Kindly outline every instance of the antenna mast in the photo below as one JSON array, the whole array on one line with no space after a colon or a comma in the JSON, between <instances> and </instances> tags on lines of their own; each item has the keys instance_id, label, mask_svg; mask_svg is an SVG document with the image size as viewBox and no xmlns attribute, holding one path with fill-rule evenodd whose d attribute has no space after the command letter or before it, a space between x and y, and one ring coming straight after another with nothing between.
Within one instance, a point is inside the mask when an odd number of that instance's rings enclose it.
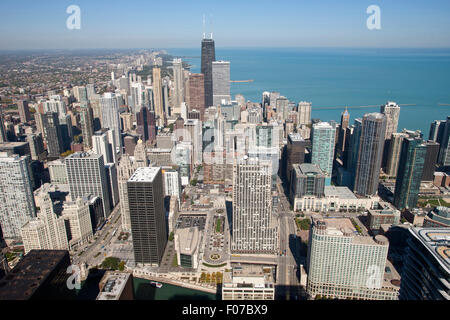
<instances>
[{"instance_id":1,"label":"antenna mast","mask_svg":"<svg viewBox=\"0 0 450 320\"><path fill-rule=\"evenodd\" d=\"M207 38L206 37L205 26L206 23L205 22L205 14L203 14L203 39Z\"/></svg>"}]
</instances>

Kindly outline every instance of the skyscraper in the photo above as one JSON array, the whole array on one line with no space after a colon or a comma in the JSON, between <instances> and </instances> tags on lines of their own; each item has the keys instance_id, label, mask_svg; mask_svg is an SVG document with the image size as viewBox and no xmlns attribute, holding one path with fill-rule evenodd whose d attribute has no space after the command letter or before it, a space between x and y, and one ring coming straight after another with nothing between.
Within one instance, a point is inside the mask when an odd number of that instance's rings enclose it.
<instances>
[{"instance_id":1,"label":"skyscraper","mask_svg":"<svg viewBox=\"0 0 450 320\"><path fill-rule=\"evenodd\" d=\"M127 182L127 186L131 227L135 260L136 264L143 264L160 265L167 241L167 225L165 217L162 173L159 167L141 167L136 170Z\"/></svg>"},{"instance_id":2,"label":"skyscraper","mask_svg":"<svg viewBox=\"0 0 450 320\"><path fill-rule=\"evenodd\" d=\"M173 59L173 70L174 86L173 105L174 109L179 109L181 105L181 104L184 100L183 77L182 59Z\"/></svg>"},{"instance_id":3,"label":"skyscraper","mask_svg":"<svg viewBox=\"0 0 450 320\"><path fill-rule=\"evenodd\" d=\"M65 159L68 181L71 195L73 199L86 197L87 196L97 196L102 199L103 205L104 218L107 218L111 212L110 197L108 193L108 184L106 176L105 165L103 155L99 154L91 154L84 152L76 152Z\"/></svg>"},{"instance_id":4,"label":"skyscraper","mask_svg":"<svg viewBox=\"0 0 450 320\"><path fill-rule=\"evenodd\" d=\"M436 169L437 159L438 159L439 147L440 147L439 143L432 141L428 140L430 141L425 142L427 149L425 160L422 177L422 181L433 181L434 177L434 173Z\"/></svg>"},{"instance_id":5,"label":"skyscraper","mask_svg":"<svg viewBox=\"0 0 450 320\"><path fill-rule=\"evenodd\" d=\"M212 67L213 99L213 105L216 106L220 104L224 99L226 103L231 102L230 87L230 62L226 61L212 61Z\"/></svg>"},{"instance_id":6,"label":"skyscraper","mask_svg":"<svg viewBox=\"0 0 450 320\"><path fill-rule=\"evenodd\" d=\"M65 151L64 150L61 130L59 122L58 115L56 112L48 112L44 114L37 114L41 121L43 128L43 137L46 142L48 154L48 158L59 158L61 153Z\"/></svg>"},{"instance_id":7,"label":"skyscraper","mask_svg":"<svg viewBox=\"0 0 450 320\"><path fill-rule=\"evenodd\" d=\"M114 129L100 129L102 130L96 131L92 137L92 149L95 154L103 155L103 160L105 163L116 163L117 159L116 154L112 151L115 150Z\"/></svg>"},{"instance_id":8,"label":"skyscraper","mask_svg":"<svg viewBox=\"0 0 450 320\"><path fill-rule=\"evenodd\" d=\"M94 120L93 111L91 107L90 107L88 103L86 103L81 105L80 112L80 122L83 140L83 145L88 148L92 147L92 137L94 130Z\"/></svg>"},{"instance_id":9,"label":"skyscraper","mask_svg":"<svg viewBox=\"0 0 450 320\"><path fill-rule=\"evenodd\" d=\"M340 156L343 157L344 152L347 150L345 150L347 135L346 137L347 129L349 126L350 115L347 109L347 107L343 113L342 111L341 118L341 123L339 131L338 149L340 153Z\"/></svg>"},{"instance_id":10,"label":"skyscraper","mask_svg":"<svg viewBox=\"0 0 450 320\"><path fill-rule=\"evenodd\" d=\"M326 176L326 185L330 185L331 181L332 172L333 166L333 161L335 145L335 128L327 122L320 122L312 125L312 130L311 134L312 146L312 150L311 163L318 165L321 170L323 171Z\"/></svg>"},{"instance_id":11,"label":"skyscraper","mask_svg":"<svg viewBox=\"0 0 450 320\"><path fill-rule=\"evenodd\" d=\"M444 240L450 238L450 229L444 227L440 228L409 228L410 237L407 240L407 246L402 271L402 277L400 287L400 300L450 300L450 296L448 292L448 280L450 277L450 264L448 258L448 241Z\"/></svg>"},{"instance_id":12,"label":"skyscraper","mask_svg":"<svg viewBox=\"0 0 450 320\"><path fill-rule=\"evenodd\" d=\"M272 196L271 192L272 174L272 168L271 161L267 161L244 157L244 159L236 161L233 166L233 184L232 203L233 209L232 248L232 252L251 253L268 253L272 254L278 251L278 239L276 222L272 212Z\"/></svg>"},{"instance_id":13,"label":"skyscraper","mask_svg":"<svg viewBox=\"0 0 450 320\"><path fill-rule=\"evenodd\" d=\"M204 79L204 75L200 73L201 74L193 74L193 73L189 75L189 98L187 102L190 110L197 109L200 113L200 117L201 121L204 121L205 105L205 94Z\"/></svg>"},{"instance_id":14,"label":"skyscraper","mask_svg":"<svg viewBox=\"0 0 450 320\"><path fill-rule=\"evenodd\" d=\"M120 126L119 105L118 96L115 95L117 94L106 92L100 100L100 104L102 112L102 128L114 129L114 135L116 150L112 151L120 154L122 149L122 142Z\"/></svg>"},{"instance_id":15,"label":"skyscraper","mask_svg":"<svg viewBox=\"0 0 450 320\"><path fill-rule=\"evenodd\" d=\"M156 67L154 67L152 71L153 76L152 85L153 89L154 109L156 116L163 120L164 120L163 101L162 93L161 80L161 69Z\"/></svg>"},{"instance_id":16,"label":"skyscraper","mask_svg":"<svg viewBox=\"0 0 450 320\"><path fill-rule=\"evenodd\" d=\"M215 46L213 38L209 39L203 38L201 45L201 72L204 76L204 86L205 104L205 108L209 108L209 107L214 105L213 102L213 89L212 66L212 62L215 61Z\"/></svg>"},{"instance_id":17,"label":"skyscraper","mask_svg":"<svg viewBox=\"0 0 450 320\"><path fill-rule=\"evenodd\" d=\"M394 200L394 204L398 209L402 209L406 208L411 209L416 207L423 171L426 156L427 148L420 136L408 137L403 139L395 187Z\"/></svg>"},{"instance_id":18,"label":"skyscraper","mask_svg":"<svg viewBox=\"0 0 450 320\"><path fill-rule=\"evenodd\" d=\"M302 101L298 103L298 111L299 117L298 124L301 125L307 125L311 124L311 102L308 102Z\"/></svg>"},{"instance_id":19,"label":"skyscraper","mask_svg":"<svg viewBox=\"0 0 450 320\"><path fill-rule=\"evenodd\" d=\"M377 193L385 138L386 122L386 116L380 113L369 113L364 115L362 122L361 135L359 146L358 156L356 166L354 190L357 194L364 196L371 196Z\"/></svg>"},{"instance_id":20,"label":"skyscraper","mask_svg":"<svg viewBox=\"0 0 450 320\"><path fill-rule=\"evenodd\" d=\"M287 179L290 184L291 180L291 176L292 170L294 164L301 164L305 162L305 152L306 142L303 138L299 133L289 133L288 137L286 149L286 170L285 174Z\"/></svg>"},{"instance_id":21,"label":"skyscraper","mask_svg":"<svg viewBox=\"0 0 450 320\"><path fill-rule=\"evenodd\" d=\"M29 122L31 119L28 103L28 101L24 100L20 100L18 101L17 102L18 110L20 118L20 121L23 123Z\"/></svg>"},{"instance_id":22,"label":"skyscraper","mask_svg":"<svg viewBox=\"0 0 450 320\"><path fill-rule=\"evenodd\" d=\"M3 238L8 239L16 239L20 238L20 229L24 224L32 219L35 215L35 209L32 186L31 179L32 174L28 162L28 156L21 156L15 155L9 156L5 152L0 154L0 223L3 234Z\"/></svg>"},{"instance_id":23,"label":"skyscraper","mask_svg":"<svg viewBox=\"0 0 450 320\"><path fill-rule=\"evenodd\" d=\"M137 132L140 136L143 141L146 142L148 141L153 142L156 138L156 126L155 113L151 111L146 107L144 105L136 115L137 128Z\"/></svg>"},{"instance_id":24,"label":"skyscraper","mask_svg":"<svg viewBox=\"0 0 450 320\"><path fill-rule=\"evenodd\" d=\"M394 133L391 135L391 139L387 156L387 161L386 165L385 172L387 175L392 177L397 175L397 173L401 151L403 139L407 136L406 133L402 132L403 133Z\"/></svg>"},{"instance_id":25,"label":"skyscraper","mask_svg":"<svg viewBox=\"0 0 450 320\"><path fill-rule=\"evenodd\" d=\"M391 134L397 132L397 130L400 112L400 107L394 102L387 102L386 104L381 106L380 109L380 113L383 113L386 117L386 125L385 140L387 140L391 139Z\"/></svg>"}]
</instances>

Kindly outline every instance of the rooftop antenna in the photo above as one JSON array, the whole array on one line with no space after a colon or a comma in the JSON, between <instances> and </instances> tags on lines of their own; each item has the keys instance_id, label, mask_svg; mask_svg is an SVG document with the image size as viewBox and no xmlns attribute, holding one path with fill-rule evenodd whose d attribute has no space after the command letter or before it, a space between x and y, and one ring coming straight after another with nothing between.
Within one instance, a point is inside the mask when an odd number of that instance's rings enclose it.
<instances>
[{"instance_id":1,"label":"rooftop antenna","mask_svg":"<svg viewBox=\"0 0 450 320\"><path fill-rule=\"evenodd\" d=\"M210 16L210 28L211 32L210 35L210 39L213 39L213 31L212 33L213 27L213 21L211 13Z\"/></svg>"},{"instance_id":2,"label":"rooftop antenna","mask_svg":"<svg viewBox=\"0 0 450 320\"><path fill-rule=\"evenodd\" d=\"M205 25L206 24L205 19L205 14L203 14L203 39L205 39L206 38Z\"/></svg>"}]
</instances>

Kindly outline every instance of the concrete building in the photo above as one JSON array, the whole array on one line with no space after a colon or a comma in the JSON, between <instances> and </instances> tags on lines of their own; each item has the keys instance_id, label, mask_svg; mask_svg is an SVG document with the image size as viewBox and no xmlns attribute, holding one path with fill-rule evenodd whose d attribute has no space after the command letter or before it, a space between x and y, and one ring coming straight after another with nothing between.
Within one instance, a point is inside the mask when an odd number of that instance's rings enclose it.
<instances>
[{"instance_id":1,"label":"concrete building","mask_svg":"<svg viewBox=\"0 0 450 320\"><path fill-rule=\"evenodd\" d=\"M107 271L102 278L99 284L99 293L96 300L134 300L134 293L133 276L131 273L114 271Z\"/></svg>"},{"instance_id":2,"label":"concrete building","mask_svg":"<svg viewBox=\"0 0 450 320\"><path fill-rule=\"evenodd\" d=\"M114 130L114 145L116 149L111 151L117 153L115 154L121 153L122 141L120 126L119 105L120 107L119 98L116 94L107 92L100 99L100 105L102 112L102 128Z\"/></svg>"},{"instance_id":3,"label":"concrete building","mask_svg":"<svg viewBox=\"0 0 450 320\"><path fill-rule=\"evenodd\" d=\"M231 101L230 88L230 62L226 61L212 61L212 81L213 105L217 106L222 103L223 99L227 103Z\"/></svg>"},{"instance_id":4,"label":"concrete building","mask_svg":"<svg viewBox=\"0 0 450 320\"><path fill-rule=\"evenodd\" d=\"M141 167L136 170L127 182L128 197L130 214L131 230L133 242L134 254L136 264L151 265L159 266L161 262L167 241L167 225L165 216L162 174L160 167Z\"/></svg>"},{"instance_id":5,"label":"concrete building","mask_svg":"<svg viewBox=\"0 0 450 320\"><path fill-rule=\"evenodd\" d=\"M269 267L269 271L264 270L263 266L257 265L246 265L233 267L231 271L226 271L223 276L222 295L222 300L275 300L275 283L272 274L272 269Z\"/></svg>"},{"instance_id":6,"label":"concrete building","mask_svg":"<svg viewBox=\"0 0 450 320\"><path fill-rule=\"evenodd\" d=\"M162 167L162 172L164 184L164 196L175 196L179 199L180 199L181 193L181 178L179 174L178 170L171 167Z\"/></svg>"},{"instance_id":7,"label":"concrete building","mask_svg":"<svg viewBox=\"0 0 450 320\"><path fill-rule=\"evenodd\" d=\"M361 134L355 175L354 192L362 196L369 196L377 194L382 158L384 147L386 124L386 117L380 113L370 113L364 115L362 122Z\"/></svg>"},{"instance_id":8,"label":"concrete building","mask_svg":"<svg viewBox=\"0 0 450 320\"><path fill-rule=\"evenodd\" d=\"M30 121L31 119L31 117L29 109L28 101L24 100L19 100L15 103L17 104L20 120L22 123L26 123Z\"/></svg>"},{"instance_id":9,"label":"concrete building","mask_svg":"<svg viewBox=\"0 0 450 320\"><path fill-rule=\"evenodd\" d=\"M291 182L290 193L290 197L291 203L295 203L295 198L301 198L305 196L314 196L320 198L324 196L325 184L325 176L318 166L316 165L305 163L300 164L294 164L293 166Z\"/></svg>"},{"instance_id":10,"label":"concrete building","mask_svg":"<svg viewBox=\"0 0 450 320\"><path fill-rule=\"evenodd\" d=\"M278 237L276 221L273 215L272 208L272 195L271 191L272 179L272 166L270 161L259 160L256 158L249 158L245 157L241 160L237 160L233 167L233 190L232 195L233 217L232 244L231 246L232 252L253 253L268 253L272 254L278 251Z\"/></svg>"},{"instance_id":11,"label":"concrete building","mask_svg":"<svg viewBox=\"0 0 450 320\"><path fill-rule=\"evenodd\" d=\"M89 207L89 201L79 198L74 201L63 203L62 217L66 222L67 226L67 230L69 235L68 239L71 247L85 244L93 238L93 229L91 221L91 217Z\"/></svg>"},{"instance_id":12,"label":"concrete building","mask_svg":"<svg viewBox=\"0 0 450 320\"><path fill-rule=\"evenodd\" d=\"M37 214L37 217L23 225L20 231L24 247L25 254L34 249L61 250L69 250L69 244L64 220L65 219L56 215L53 208L53 204L48 193L42 193L39 197L39 201L37 204L40 208Z\"/></svg>"},{"instance_id":13,"label":"concrete building","mask_svg":"<svg viewBox=\"0 0 450 320\"><path fill-rule=\"evenodd\" d=\"M177 256L178 263L181 267L188 268L197 269L199 261L199 249L202 238L201 232L198 227L192 227L190 228L183 228L175 230L175 235L174 239L175 243L175 248Z\"/></svg>"},{"instance_id":14,"label":"concrete building","mask_svg":"<svg viewBox=\"0 0 450 320\"><path fill-rule=\"evenodd\" d=\"M200 120L204 122L205 102L205 95L204 76L202 73L198 74L191 73L189 76L189 98L187 101L190 110L194 109L200 111Z\"/></svg>"},{"instance_id":15,"label":"concrete building","mask_svg":"<svg viewBox=\"0 0 450 320\"><path fill-rule=\"evenodd\" d=\"M380 233L381 225L395 225L400 223L400 211L395 208L389 203L382 201L375 206L368 210L368 229L374 234Z\"/></svg>"},{"instance_id":16,"label":"concrete building","mask_svg":"<svg viewBox=\"0 0 450 320\"><path fill-rule=\"evenodd\" d=\"M4 239L20 239L20 228L35 216L35 207L31 179L32 174L28 162L28 156L9 155L3 152L0 155L0 223Z\"/></svg>"},{"instance_id":17,"label":"concrete building","mask_svg":"<svg viewBox=\"0 0 450 320\"><path fill-rule=\"evenodd\" d=\"M173 103L173 107L175 110L180 108L181 104L181 103L185 101L184 98L183 73L182 60L180 59L173 59L172 63L174 83L174 89L172 98Z\"/></svg>"},{"instance_id":18,"label":"concrete building","mask_svg":"<svg viewBox=\"0 0 450 320\"><path fill-rule=\"evenodd\" d=\"M299 113L298 124L301 125L310 125L311 123L311 102L308 102L302 101L298 103L298 115Z\"/></svg>"},{"instance_id":19,"label":"concrete building","mask_svg":"<svg viewBox=\"0 0 450 320\"><path fill-rule=\"evenodd\" d=\"M406 257L404 261L402 272L402 279L400 289L400 300L450 300L449 288L450 270L450 265L448 251L449 246L450 228L409 228L410 236L407 241Z\"/></svg>"},{"instance_id":20,"label":"concrete building","mask_svg":"<svg viewBox=\"0 0 450 320\"><path fill-rule=\"evenodd\" d=\"M103 204L104 217L107 218L111 212L110 196L108 193L108 184L103 157L103 155L93 154L82 152L79 152L69 155L65 160L67 171L68 181L70 189L70 193L73 199L80 198L91 195L101 197Z\"/></svg>"},{"instance_id":21,"label":"concrete building","mask_svg":"<svg viewBox=\"0 0 450 320\"><path fill-rule=\"evenodd\" d=\"M401 132L403 133L393 133L390 141L387 159L387 164L385 169L385 173L389 176L393 177L397 175L397 173L399 161L402 145L403 139L407 136L406 133Z\"/></svg>"},{"instance_id":22,"label":"concrete building","mask_svg":"<svg viewBox=\"0 0 450 320\"><path fill-rule=\"evenodd\" d=\"M355 235L356 230L349 218L337 218L323 219L318 217L313 219L308 243L307 266L308 277L307 282L307 294L311 300L319 296L343 299L384 300L398 300L399 277L392 265L388 262L387 258L389 243L386 237L379 235L374 238L367 236Z\"/></svg>"},{"instance_id":23,"label":"concrete building","mask_svg":"<svg viewBox=\"0 0 450 320\"><path fill-rule=\"evenodd\" d=\"M42 125L42 131L43 137L46 143L48 155L49 158L59 158L61 153L64 152L64 148L62 135L59 121L58 114L54 112L48 112L44 114L37 114L38 120Z\"/></svg>"},{"instance_id":24,"label":"concrete building","mask_svg":"<svg viewBox=\"0 0 450 320\"><path fill-rule=\"evenodd\" d=\"M400 114L400 107L394 102L387 102L386 104L381 106L380 109L380 113L384 114L386 117L386 123L385 140L387 140L391 139L392 134L397 132L399 116Z\"/></svg>"},{"instance_id":25,"label":"concrete building","mask_svg":"<svg viewBox=\"0 0 450 320\"><path fill-rule=\"evenodd\" d=\"M293 206L295 211L324 212L330 213L335 212L354 212L367 210L371 208L380 200L378 196L363 197L357 196L348 188L344 186L325 186L324 190L324 194L321 198L315 195L305 195L299 198L294 198Z\"/></svg>"},{"instance_id":26,"label":"concrete building","mask_svg":"<svg viewBox=\"0 0 450 320\"><path fill-rule=\"evenodd\" d=\"M153 74L152 81L154 109L155 115L161 119L164 120L163 99L162 93L161 74L161 69L159 68L154 67L152 70L152 76Z\"/></svg>"},{"instance_id":27,"label":"concrete building","mask_svg":"<svg viewBox=\"0 0 450 320\"><path fill-rule=\"evenodd\" d=\"M50 182L54 184L67 184L68 182L66 165L64 161L64 159L58 159L47 163L48 168L50 177Z\"/></svg>"}]
</instances>

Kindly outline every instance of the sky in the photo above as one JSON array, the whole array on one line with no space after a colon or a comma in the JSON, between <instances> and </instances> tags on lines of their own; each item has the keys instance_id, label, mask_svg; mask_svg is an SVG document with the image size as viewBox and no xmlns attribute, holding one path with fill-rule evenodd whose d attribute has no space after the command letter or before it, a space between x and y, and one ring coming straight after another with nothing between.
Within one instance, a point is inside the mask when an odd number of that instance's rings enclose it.
<instances>
[{"instance_id":1,"label":"sky","mask_svg":"<svg viewBox=\"0 0 450 320\"><path fill-rule=\"evenodd\" d=\"M202 20L205 14L208 33L211 29L217 47L311 47L450 48L450 1L446 0L258 0L131 0L124 1L104 0L0 0L0 50L43 49L131 48L198 48L203 33ZM381 30L368 30L366 22L370 15L366 11L370 5L377 5L380 9ZM81 29L67 29L66 22L70 15L65 11L71 4L80 7Z\"/></svg>"}]
</instances>

